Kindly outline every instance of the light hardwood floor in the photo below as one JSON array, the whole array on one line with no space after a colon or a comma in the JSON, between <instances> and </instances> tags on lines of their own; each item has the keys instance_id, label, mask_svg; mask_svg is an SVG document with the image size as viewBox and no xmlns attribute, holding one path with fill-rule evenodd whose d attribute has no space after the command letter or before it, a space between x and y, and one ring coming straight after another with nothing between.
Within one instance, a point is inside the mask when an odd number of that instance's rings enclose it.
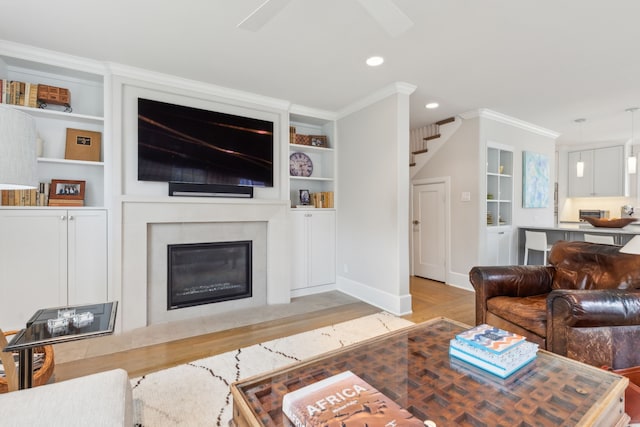
<instances>
[{"instance_id":1,"label":"light hardwood floor","mask_svg":"<svg viewBox=\"0 0 640 427\"><path fill-rule=\"evenodd\" d=\"M122 351L56 364L55 371L55 380L59 381L115 368L122 368L128 371L130 377L134 377L246 346L290 335L379 312L380 309L362 302L355 302L334 307L241 327ZM439 316L447 317L471 325L475 322L474 293L438 282L411 277L411 290L413 305L413 313L403 317L417 323Z\"/></svg>"}]
</instances>

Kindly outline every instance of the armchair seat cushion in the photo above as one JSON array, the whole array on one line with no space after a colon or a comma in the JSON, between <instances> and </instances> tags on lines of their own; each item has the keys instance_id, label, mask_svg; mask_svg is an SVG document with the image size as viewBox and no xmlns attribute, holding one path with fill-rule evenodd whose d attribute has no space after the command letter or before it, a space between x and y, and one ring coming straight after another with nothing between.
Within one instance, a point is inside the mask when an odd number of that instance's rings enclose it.
<instances>
[{"instance_id":1,"label":"armchair seat cushion","mask_svg":"<svg viewBox=\"0 0 640 427\"><path fill-rule=\"evenodd\" d=\"M487 301L487 309L492 313L511 323L517 325L542 337L546 335L547 298L548 294L523 297L516 297L502 296L491 298Z\"/></svg>"}]
</instances>

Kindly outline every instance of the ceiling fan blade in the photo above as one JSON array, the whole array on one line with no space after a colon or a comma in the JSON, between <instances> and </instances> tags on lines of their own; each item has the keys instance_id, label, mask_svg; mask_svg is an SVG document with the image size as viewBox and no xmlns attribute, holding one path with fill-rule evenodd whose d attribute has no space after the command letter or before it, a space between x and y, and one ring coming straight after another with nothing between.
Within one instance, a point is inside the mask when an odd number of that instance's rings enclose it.
<instances>
[{"instance_id":1,"label":"ceiling fan blade","mask_svg":"<svg viewBox=\"0 0 640 427\"><path fill-rule=\"evenodd\" d=\"M383 28L391 37L396 37L407 31L414 25L413 21L390 0L357 0L367 11Z\"/></svg>"},{"instance_id":2,"label":"ceiling fan blade","mask_svg":"<svg viewBox=\"0 0 640 427\"><path fill-rule=\"evenodd\" d=\"M256 32L261 28L288 4L292 0L267 0L241 22L236 27Z\"/></svg>"}]
</instances>

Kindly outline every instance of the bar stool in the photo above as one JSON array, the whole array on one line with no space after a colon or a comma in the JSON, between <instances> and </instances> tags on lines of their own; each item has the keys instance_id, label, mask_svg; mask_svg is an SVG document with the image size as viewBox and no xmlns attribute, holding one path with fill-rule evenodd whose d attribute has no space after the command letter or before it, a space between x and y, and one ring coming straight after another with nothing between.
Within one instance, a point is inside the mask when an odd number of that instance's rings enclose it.
<instances>
[{"instance_id":1,"label":"bar stool","mask_svg":"<svg viewBox=\"0 0 640 427\"><path fill-rule=\"evenodd\" d=\"M528 266L528 256L529 250L534 250L543 252L543 264L547 264L547 255L551 248L551 245L547 243L547 236L545 232L539 232L529 231L525 230L524 264Z\"/></svg>"},{"instance_id":2,"label":"bar stool","mask_svg":"<svg viewBox=\"0 0 640 427\"><path fill-rule=\"evenodd\" d=\"M612 236L595 235L591 234L586 234L585 232L584 237L584 241L587 242L593 243L604 244L614 245L614 237Z\"/></svg>"}]
</instances>

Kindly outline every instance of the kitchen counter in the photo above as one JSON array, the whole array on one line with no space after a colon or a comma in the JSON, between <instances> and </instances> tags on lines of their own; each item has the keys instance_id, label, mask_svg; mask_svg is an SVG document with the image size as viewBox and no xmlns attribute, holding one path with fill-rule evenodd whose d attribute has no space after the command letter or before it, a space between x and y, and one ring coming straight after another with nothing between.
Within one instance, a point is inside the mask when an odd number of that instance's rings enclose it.
<instances>
[{"instance_id":1,"label":"kitchen counter","mask_svg":"<svg viewBox=\"0 0 640 427\"><path fill-rule=\"evenodd\" d=\"M523 264L524 256L525 230L546 232L547 236L547 243L552 244L559 240L572 241L584 241L584 233L591 234L597 234L613 236L615 244L623 246L636 235L640 234L640 223L631 224L621 228L615 228L595 227L587 223L581 222L561 222L556 227L529 226L519 227L518 232L518 264ZM529 255L529 264L543 264L542 259L542 253L537 251L531 251Z\"/></svg>"}]
</instances>

